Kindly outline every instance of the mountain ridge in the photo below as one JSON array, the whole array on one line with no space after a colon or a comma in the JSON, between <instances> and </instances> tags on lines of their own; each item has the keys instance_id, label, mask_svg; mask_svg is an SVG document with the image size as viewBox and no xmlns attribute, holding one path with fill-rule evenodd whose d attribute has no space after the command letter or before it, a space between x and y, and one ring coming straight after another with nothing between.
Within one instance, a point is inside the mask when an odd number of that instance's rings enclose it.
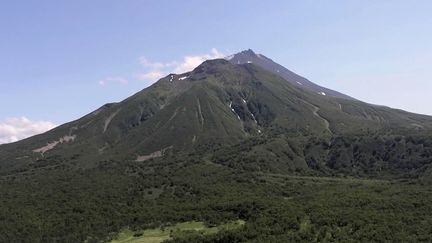
<instances>
[{"instance_id":1,"label":"mountain ridge","mask_svg":"<svg viewBox=\"0 0 432 243\"><path fill-rule=\"evenodd\" d=\"M253 63L277 75L282 77L294 85L316 93L323 95L328 95L334 97L355 100L355 99L349 96L333 90L324 87L316 84L305 78L289 70L283 66L275 62L271 59L261 54L256 54L252 49L248 49L240 52L236 54L231 55L225 58L227 60L234 64Z\"/></svg>"},{"instance_id":2,"label":"mountain ridge","mask_svg":"<svg viewBox=\"0 0 432 243\"><path fill-rule=\"evenodd\" d=\"M254 63L233 64L234 56L231 60L219 59L205 61L193 70L182 74L170 74L143 90L120 102L105 105L78 120L62 125L47 133L7 146L0 146L0 153L9 154L1 165L4 171L13 171L48 156L65 156L70 159L75 157L80 166L91 166L93 160L104 158L115 158L133 160L151 159L170 152L183 152L204 151L213 146L220 147L236 144L254 137L268 137L269 139L284 136L320 137L328 142L334 137L368 133L386 133L396 130L405 130L419 133L432 130L432 118L389 108L375 106L356 100L319 94L316 90L306 89L300 85L294 85L295 80L289 80ZM304 169L309 170L307 165L308 158L300 155ZM10 152L17 150L17 145L22 153ZM251 50L246 53L257 56Z\"/></svg>"}]
</instances>

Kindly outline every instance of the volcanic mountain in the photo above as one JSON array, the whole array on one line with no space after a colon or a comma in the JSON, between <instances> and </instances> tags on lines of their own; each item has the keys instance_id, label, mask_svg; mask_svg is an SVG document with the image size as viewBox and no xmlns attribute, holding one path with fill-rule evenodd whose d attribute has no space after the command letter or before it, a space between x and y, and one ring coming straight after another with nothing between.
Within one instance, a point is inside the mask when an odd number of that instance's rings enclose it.
<instances>
[{"instance_id":1,"label":"volcanic mountain","mask_svg":"<svg viewBox=\"0 0 432 243\"><path fill-rule=\"evenodd\" d=\"M331 96L333 97L349 99L354 99L351 97L346 95L330 89L320 86L297 74L289 70L283 66L275 62L269 58L261 54L256 54L253 50L249 49L226 57L226 60L230 61L233 64L239 64L252 63L263 68L264 69L283 78L293 85L318 94Z\"/></svg>"},{"instance_id":2,"label":"volcanic mountain","mask_svg":"<svg viewBox=\"0 0 432 243\"><path fill-rule=\"evenodd\" d=\"M131 239L146 237L148 232L167 234L154 240L179 242L311 242L315 241L358 242L389 241L413 242L428 239L430 230L430 188L421 185L432 179L432 117L365 103L317 85L263 56L247 50L227 58L206 61L190 72L168 75L147 88L120 102L108 104L77 120L62 125L50 131L15 143L0 145L0 242L104 242L113 240L120 231ZM202 231L189 234L164 229L182 222L194 224L201 220L214 234L208 236ZM233 220L245 223L240 230L227 228L218 233L218 225L225 225Z\"/></svg>"},{"instance_id":3,"label":"volcanic mountain","mask_svg":"<svg viewBox=\"0 0 432 243\"><path fill-rule=\"evenodd\" d=\"M107 104L80 119L60 126L46 133L15 143L0 146L0 173L4 175L33 166L38 166L38 160L50 158L58 158L68 164L89 167L97 160L115 158L125 160L143 161L169 153L200 153L214 155L214 151L226 148L252 140L262 140L262 144L253 146L265 147L277 143L284 163L265 162L261 167L277 171L289 172L300 169L304 171L316 170L327 171L335 169L335 161L342 160L349 173L361 173L377 166L381 168L386 152L377 150L374 155L356 157L351 140L348 150L343 149L342 155L337 143L341 138L354 135L369 138L357 150L367 150L368 143L378 143L385 148L385 142L372 139L377 135L389 135L422 134L430 132L432 128L432 118L386 107L373 105L358 101L340 93L321 87L292 72L262 55L247 50L226 58L230 61L219 59L206 61L192 71L181 74L171 74L161 79L149 87L118 103ZM352 170L355 163L369 163L371 159L377 163L361 169ZM309 143L311 138L323 140L324 145L309 151L314 145ZM248 155L254 157L275 157L265 148L261 148L260 156ZM409 146L404 144L403 154ZM335 158L333 152L343 157Z\"/></svg>"}]
</instances>

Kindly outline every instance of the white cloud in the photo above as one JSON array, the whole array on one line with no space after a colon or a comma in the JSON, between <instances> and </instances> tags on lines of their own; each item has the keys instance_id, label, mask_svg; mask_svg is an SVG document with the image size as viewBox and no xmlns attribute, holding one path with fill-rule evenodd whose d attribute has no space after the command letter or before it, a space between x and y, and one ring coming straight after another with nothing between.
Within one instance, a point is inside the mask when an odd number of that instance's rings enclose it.
<instances>
[{"instance_id":1,"label":"white cloud","mask_svg":"<svg viewBox=\"0 0 432 243\"><path fill-rule=\"evenodd\" d=\"M173 61L164 63L160 62L154 62L150 61L145 57L140 57L139 60L141 64L147 69L147 72L138 75L139 79L152 82L156 81L160 78L170 73L176 73L178 74L190 71L198 66L206 60L212 59L223 58L225 55L216 49L212 48L210 53L206 54L185 56L182 61Z\"/></svg>"},{"instance_id":2,"label":"white cloud","mask_svg":"<svg viewBox=\"0 0 432 243\"><path fill-rule=\"evenodd\" d=\"M139 80L148 81L156 81L164 76L164 72L157 70L152 70L154 71L150 71L150 72L137 75L137 76Z\"/></svg>"},{"instance_id":3,"label":"white cloud","mask_svg":"<svg viewBox=\"0 0 432 243\"><path fill-rule=\"evenodd\" d=\"M131 74L131 79L137 79L141 81L146 81L147 85L149 85L161 78L171 73L175 73L179 74L193 70L196 67L206 60L213 59L222 58L226 56L215 48L212 48L210 52L206 54L192 55L185 56L181 61L159 62L150 61L150 60L143 56L139 58L139 62L145 70L137 74ZM106 86L110 84L128 84L128 79L121 77L107 77L107 78L99 80L98 83L101 86Z\"/></svg>"},{"instance_id":4,"label":"white cloud","mask_svg":"<svg viewBox=\"0 0 432 243\"><path fill-rule=\"evenodd\" d=\"M103 79L98 82L100 86L105 86L110 83L116 83L124 85L128 84L128 80L126 78L120 77L108 77L104 79Z\"/></svg>"},{"instance_id":5,"label":"white cloud","mask_svg":"<svg viewBox=\"0 0 432 243\"><path fill-rule=\"evenodd\" d=\"M15 142L22 139L38 134L45 132L57 126L51 122L47 121L33 121L25 117L17 117L15 118L8 118L0 122L0 144L7 143Z\"/></svg>"},{"instance_id":6,"label":"white cloud","mask_svg":"<svg viewBox=\"0 0 432 243\"><path fill-rule=\"evenodd\" d=\"M185 56L182 62L175 66L174 71L176 73L182 73L187 72L192 70L198 66L203 62L206 60L221 58L223 58L225 55L214 48L213 47L210 54L209 54L190 56Z\"/></svg>"}]
</instances>

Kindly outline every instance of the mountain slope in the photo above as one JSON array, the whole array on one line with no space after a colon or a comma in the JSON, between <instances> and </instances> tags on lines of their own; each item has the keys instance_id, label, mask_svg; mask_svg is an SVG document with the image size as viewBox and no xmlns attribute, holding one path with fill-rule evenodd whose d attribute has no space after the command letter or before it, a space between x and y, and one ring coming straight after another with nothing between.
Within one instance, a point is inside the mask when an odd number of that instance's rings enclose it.
<instances>
[{"instance_id":1,"label":"mountain slope","mask_svg":"<svg viewBox=\"0 0 432 243\"><path fill-rule=\"evenodd\" d=\"M235 64L222 59L206 61L189 73L168 75L149 87L120 102L105 105L88 115L47 132L15 143L0 145L0 242L109 242L117 238L119 232L127 232L132 240L147 236L145 232L154 232L182 222L202 222L211 229L239 219L246 224L239 228L223 230L209 235L194 230L190 232L170 232L170 242L411 242L426 241L431 238L430 226L432 222L430 183L432 179L432 117L369 104L348 98L323 95L296 85L285 78L253 63Z\"/></svg>"},{"instance_id":2,"label":"mountain slope","mask_svg":"<svg viewBox=\"0 0 432 243\"><path fill-rule=\"evenodd\" d=\"M268 71L280 76L285 79L293 85L321 95L326 95L334 97L347 99L354 100L353 98L339 92L320 86L297 74L291 71L267 57L261 54L256 54L253 50L249 49L227 57L225 58L233 64L239 64L252 63L263 68Z\"/></svg>"},{"instance_id":3,"label":"mountain slope","mask_svg":"<svg viewBox=\"0 0 432 243\"><path fill-rule=\"evenodd\" d=\"M65 124L49 132L12 144L0 146L1 160L1 174L9 174L24 168L42 167L38 161L44 160L48 157L64 161L71 161L79 167L93 167L95 161L114 158L141 161L161 156L167 153L189 153L193 152L208 153L210 148L229 147L243 141L256 138L263 139L265 144L273 139L282 139L281 151L292 150L285 143L286 138L296 137L300 151L306 151L307 139L311 137L322 139L329 145L335 137L356 135L367 136L394 133L398 134L426 133L432 130L432 121L430 117L368 104L355 100L321 95L292 84L283 78L251 63L235 65L222 59L205 62L191 72L179 75L171 74L160 80L150 87L119 103L105 105L96 111L76 121ZM303 169L314 169L306 152L297 152L296 156ZM320 148L320 160L323 167L328 167L330 148ZM294 156L283 157L289 162ZM291 170L296 169L295 165L290 165Z\"/></svg>"}]
</instances>

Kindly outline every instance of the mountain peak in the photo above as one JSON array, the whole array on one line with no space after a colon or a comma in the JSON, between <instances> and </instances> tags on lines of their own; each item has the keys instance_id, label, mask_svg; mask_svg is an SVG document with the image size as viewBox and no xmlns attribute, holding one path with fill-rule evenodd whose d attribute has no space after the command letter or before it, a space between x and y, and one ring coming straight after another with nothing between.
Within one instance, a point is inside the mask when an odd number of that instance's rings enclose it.
<instances>
[{"instance_id":1,"label":"mountain peak","mask_svg":"<svg viewBox=\"0 0 432 243\"><path fill-rule=\"evenodd\" d=\"M225 65L230 64L230 62L224 59L210 59L208 60L207 60L200 64L198 67L202 66L206 66L221 65Z\"/></svg>"},{"instance_id":2,"label":"mountain peak","mask_svg":"<svg viewBox=\"0 0 432 243\"><path fill-rule=\"evenodd\" d=\"M230 55L224 58L229 61L230 61L235 58L237 59L240 58L252 58L257 57L257 54L251 49L246 49L248 50L244 50L235 54ZM239 64L241 63L237 63L235 64Z\"/></svg>"},{"instance_id":3,"label":"mountain peak","mask_svg":"<svg viewBox=\"0 0 432 243\"><path fill-rule=\"evenodd\" d=\"M289 70L283 66L277 63L261 54L256 54L252 49L248 49L229 56L225 58L225 59L233 64L241 64L252 63L263 68L268 71L283 78L293 85L313 93L322 95L346 99L355 100L353 98L346 95L330 89L321 86L316 84L301 76Z\"/></svg>"},{"instance_id":4,"label":"mountain peak","mask_svg":"<svg viewBox=\"0 0 432 243\"><path fill-rule=\"evenodd\" d=\"M202 63L192 71L195 73L201 73L210 70L216 69L222 66L231 65L232 65L230 62L224 59L210 59L212 60L207 60Z\"/></svg>"},{"instance_id":5,"label":"mountain peak","mask_svg":"<svg viewBox=\"0 0 432 243\"><path fill-rule=\"evenodd\" d=\"M248 50L241 51L240 54L243 54L256 56L256 53L251 49L246 49Z\"/></svg>"}]
</instances>

